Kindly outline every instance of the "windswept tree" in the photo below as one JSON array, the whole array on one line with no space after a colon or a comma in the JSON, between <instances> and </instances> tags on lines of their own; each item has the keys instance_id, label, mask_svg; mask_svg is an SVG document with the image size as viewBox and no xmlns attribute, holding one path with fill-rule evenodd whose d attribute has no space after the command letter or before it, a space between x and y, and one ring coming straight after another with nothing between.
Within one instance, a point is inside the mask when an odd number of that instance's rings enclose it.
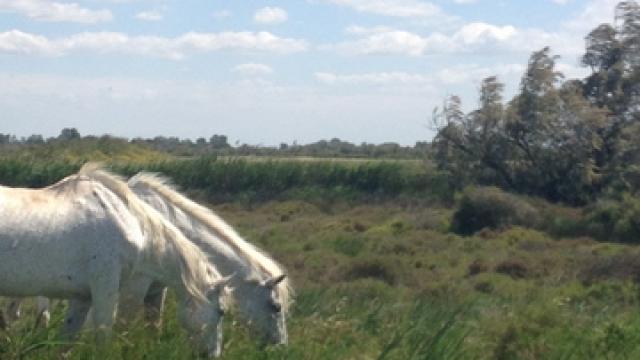
<instances>
[{"instance_id":1,"label":"windswept tree","mask_svg":"<svg viewBox=\"0 0 640 360\"><path fill-rule=\"evenodd\" d=\"M522 78L519 93L505 106L502 99L503 85L494 77L484 78L480 90L479 108L467 114L462 113L459 97L451 97L446 103L442 111L436 112L434 118L440 126L434 142L434 156L439 167L460 179L483 184L497 185L507 189L544 196L552 200L581 203L590 199L600 180L600 169L595 159L602 146L601 130L606 121L606 113L593 105L582 96L582 82L573 80L562 84L563 75L555 69L557 57L551 54L549 47L532 53L526 71Z\"/></svg>"},{"instance_id":2,"label":"windswept tree","mask_svg":"<svg viewBox=\"0 0 640 360\"><path fill-rule=\"evenodd\" d=\"M632 71L637 70L640 65L640 5L634 0L620 2L616 7L615 18L620 43L622 44L622 56L628 70Z\"/></svg>"},{"instance_id":3,"label":"windswept tree","mask_svg":"<svg viewBox=\"0 0 640 360\"><path fill-rule=\"evenodd\" d=\"M512 186L512 177L508 164L509 145L504 136L504 110L502 102L502 92L505 86L498 81L497 77L493 76L483 80L480 91L479 108L466 116L462 110L460 98L452 95L445 103L441 111L434 111L433 120L438 132L433 145L434 158L439 168L452 174L460 185L462 180L475 179L482 183L493 184L497 182L506 186Z\"/></svg>"}]
</instances>

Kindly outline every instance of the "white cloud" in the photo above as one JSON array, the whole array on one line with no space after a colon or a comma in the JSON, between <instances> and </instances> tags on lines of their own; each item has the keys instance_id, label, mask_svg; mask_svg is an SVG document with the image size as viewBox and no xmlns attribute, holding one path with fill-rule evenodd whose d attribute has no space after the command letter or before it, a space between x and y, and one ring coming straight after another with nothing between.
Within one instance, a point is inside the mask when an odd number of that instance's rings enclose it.
<instances>
[{"instance_id":1,"label":"white cloud","mask_svg":"<svg viewBox=\"0 0 640 360\"><path fill-rule=\"evenodd\" d=\"M332 3L341 6L348 7L360 12L387 16L408 18L409 17L431 17L442 14L441 8L429 2L414 0L326 0Z\"/></svg>"},{"instance_id":2,"label":"white cloud","mask_svg":"<svg viewBox=\"0 0 640 360\"><path fill-rule=\"evenodd\" d=\"M592 0L587 2L583 9L575 16L571 20L564 23L565 28L574 33L583 37L589 32L602 23L613 23L614 19L614 10L619 1L620 0Z\"/></svg>"},{"instance_id":3,"label":"white cloud","mask_svg":"<svg viewBox=\"0 0 640 360\"><path fill-rule=\"evenodd\" d=\"M272 68L267 65L263 64L253 63L248 63L242 64L236 66L231 70L235 73L237 73L243 76L254 76L269 75L274 72Z\"/></svg>"},{"instance_id":4,"label":"white cloud","mask_svg":"<svg viewBox=\"0 0 640 360\"><path fill-rule=\"evenodd\" d=\"M386 72L355 74L338 74L327 72L317 72L315 75L316 80L321 83L327 85L349 84L350 85L378 85L401 84L427 84L433 82L433 78L427 75L407 73L405 72Z\"/></svg>"},{"instance_id":5,"label":"white cloud","mask_svg":"<svg viewBox=\"0 0 640 360\"><path fill-rule=\"evenodd\" d=\"M46 37L42 36L25 33L15 30L11 30L11 31L0 33L0 53L10 53L30 55L57 55L60 53L56 48Z\"/></svg>"},{"instance_id":6,"label":"white cloud","mask_svg":"<svg viewBox=\"0 0 640 360\"><path fill-rule=\"evenodd\" d=\"M500 81L513 80L513 79L521 76L525 70L525 66L521 64L498 64L490 66L481 66L474 64L463 64L442 68L437 72L436 77L441 84L448 85L471 83L479 83L481 80L490 76L498 76Z\"/></svg>"},{"instance_id":7,"label":"white cloud","mask_svg":"<svg viewBox=\"0 0 640 360\"><path fill-rule=\"evenodd\" d=\"M478 0L453 0L454 3L459 4L473 4L478 2ZM558 1L559 0L554 0L554 1ZM560 0L561 1L563 0Z\"/></svg>"},{"instance_id":8,"label":"white cloud","mask_svg":"<svg viewBox=\"0 0 640 360\"><path fill-rule=\"evenodd\" d=\"M453 39L458 40L465 45L472 45L483 44L494 41L501 42L508 40L516 35L516 29L512 26L497 26L479 22L467 24L454 34Z\"/></svg>"},{"instance_id":9,"label":"white cloud","mask_svg":"<svg viewBox=\"0 0 640 360\"><path fill-rule=\"evenodd\" d=\"M145 11L137 14L135 17L140 20L147 21L161 21L163 18L163 14L157 11Z\"/></svg>"},{"instance_id":10,"label":"white cloud","mask_svg":"<svg viewBox=\"0 0 640 360\"><path fill-rule=\"evenodd\" d=\"M63 55L76 51L87 51L99 53L111 53L153 56L176 60L181 59L192 53L228 50L247 50L280 53L289 53L305 51L308 44L303 40L279 37L267 32L238 32L200 33L192 32L173 38L154 36L131 36L123 33L113 32L85 32L58 39L49 39L43 36L26 33L16 30L0 33L0 52L32 55Z\"/></svg>"},{"instance_id":11,"label":"white cloud","mask_svg":"<svg viewBox=\"0 0 640 360\"><path fill-rule=\"evenodd\" d=\"M470 23L461 27L451 35L446 35L436 32L426 36L402 30L385 27L363 28L365 27L351 26L346 30L349 34L362 35L360 39L345 42L334 45L324 46L325 49L336 49L343 53L360 55L375 54L393 54L413 56L418 56L433 53L452 53L469 52L481 50L502 44L515 48L522 45L513 40L520 34L513 26L496 26L484 23Z\"/></svg>"},{"instance_id":12,"label":"white cloud","mask_svg":"<svg viewBox=\"0 0 640 360\"><path fill-rule=\"evenodd\" d=\"M370 28L355 26L351 26L346 29L347 34L358 36L355 40L347 41L341 43L321 46L325 50L336 50L341 53L351 55L394 55L417 56L433 54L481 54L528 53L546 46L550 46L556 51L560 50L561 54L573 56L582 52L582 42L576 42L575 38L561 33L552 33L537 29L519 29L511 25L498 26L480 22L466 23L450 34L435 32L425 35L412 32L385 27L374 27Z\"/></svg>"},{"instance_id":13,"label":"white cloud","mask_svg":"<svg viewBox=\"0 0 640 360\"><path fill-rule=\"evenodd\" d=\"M95 23L110 21L114 18L112 14L109 10L93 10L82 7L76 3L64 3L42 0L0 0L0 12L19 13L37 21L60 22Z\"/></svg>"},{"instance_id":14,"label":"white cloud","mask_svg":"<svg viewBox=\"0 0 640 360\"><path fill-rule=\"evenodd\" d=\"M264 24L268 24L273 25L282 23L287 21L288 17L287 13L284 9L276 7L265 7L255 12L254 19L257 23Z\"/></svg>"},{"instance_id":15,"label":"white cloud","mask_svg":"<svg viewBox=\"0 0 640 360\"><path fill-rule=\"evenodd\" d=\"M491 66L480 66L476 64L464 64L445 67L438 70L431 74L408 73L400 71L390 72L380 72L349 74L338 74L330 72L318 72L314 74L317 81L325 85L414 85L429 84L438 86L471 83L477 83L481 80L489 76L495 75L501 78L509 78L520 77L525 69L525 65L512 63L513 64L498 64ZM563 63L561 70L567 69Z\"/></svg>"}]
</instances>

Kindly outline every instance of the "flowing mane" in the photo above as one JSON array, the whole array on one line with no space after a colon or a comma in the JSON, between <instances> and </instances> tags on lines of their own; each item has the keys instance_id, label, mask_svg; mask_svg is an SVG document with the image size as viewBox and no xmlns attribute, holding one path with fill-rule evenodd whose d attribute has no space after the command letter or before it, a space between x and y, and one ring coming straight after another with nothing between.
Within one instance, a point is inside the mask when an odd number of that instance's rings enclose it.
<instances>
[{"instance_id":1,"label":"flowing mane","mask_svg":"<svg viewBox=\"0 0 640 360\"><path fill-rule=\"evenodd\" d=\"M176 190L168 179L156 174L146 173L140 173L129 180L129 186L144 185L163 197L170 203L180 209L192 219L196 220L215 236L228 245L235 251L254 269L261 275L271 278L284 274L286 270L264 252L245 240L226 222L211 210L189 199ZM284 313L288 312L292 299L293 291L287 277L277 285L276 292L282 304Z\"/></svg>"},{"instance_id":2,"label":"flowing mane","mask_svg":"<svg viewBox=\"0 0 640 360\"><path fill-rule=\"evenodd\" d=\"M154 209L138 198L131 190L122 178L103 169L100 164L88 163L83 166L78 174L97 181L118 196L140 223L149 243L145 252L150 254L160 266L176 266L180 271L182 284L187 292L203 301L207 301L206 294L213 281L221 279L221 277L215 268L209 263L205 254L195 245L185 238L179 230Z\"/></svg>"}]
</instances>

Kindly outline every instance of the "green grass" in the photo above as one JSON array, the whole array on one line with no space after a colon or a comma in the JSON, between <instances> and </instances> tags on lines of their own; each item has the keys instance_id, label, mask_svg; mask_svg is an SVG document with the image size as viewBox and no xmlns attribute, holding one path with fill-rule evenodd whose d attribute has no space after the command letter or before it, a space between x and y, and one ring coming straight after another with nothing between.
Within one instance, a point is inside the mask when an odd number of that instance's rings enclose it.
<instances>
[{"instance_id":1,"label":"green grass","mask_svg":"<svg viewBox=\"0 0 640 360\"><path fill-rule=\"evenodd\" d=\"M557 238L540 231L516 227L498 231L485 231L466 238L449 233L446 225L452 214L452 209L430 205L398 202L372 203L335 202L330 207L323 203L297 200L266 202L249 206L244 202L222 203L213 207L247 238L266 249L285 265L298 293L289 322L289 347L260 347L235 318L225 319L225 342L223 358L232 359L632 359L640 357L640 289L638 277L625 269L640 265L638 253L633 246L599 243L587 238ZM84 334L72 348L69 359L193 359L190 345L175 318L175 302L170 298L164 327L156 333L139 322L117 329L114 341L106 350L93 347L91 332ZM65 347L58 336L64 304L55 305L53 325L48 329L35 328L33 315L28 315L5 332L0 332L0 359L46 359L58 357Z\"/></svg>"}]
</instances>

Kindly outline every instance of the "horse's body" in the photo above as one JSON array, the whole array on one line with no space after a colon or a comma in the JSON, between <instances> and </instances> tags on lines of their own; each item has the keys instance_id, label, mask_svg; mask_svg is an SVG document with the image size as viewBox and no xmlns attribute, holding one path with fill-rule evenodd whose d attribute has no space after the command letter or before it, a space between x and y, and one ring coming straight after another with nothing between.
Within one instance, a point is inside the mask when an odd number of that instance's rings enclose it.
<instances>
[{"instance_id":1,"label":"horse's body","mask_svg":"<svg viewBox=\"0 0 640 360\"><path fill-rule=\"evenodd\" d=\"M139 174L129 180L128 185L138 196L162 214L174 224L193 242L209 256L210 260L223 275L233 275L230 284L234 289L235 302L240 314L262 338L277 344L287 344L286 317L290 300L290 288L283 269L271 258L244 240L225 222L212 211L190 200L168 185L165 179L151 174ZM154 308L153 303L157 306L162 304L163 292L156 292L156 296L147 296L148 305L154 313L161 314L161 308Z\"/></svg>"},{"instance_id":2,"label":"horse's body","mask_svg":"<svg viewBox=\"0 0 640 360\"><path fill-rule=\"evenodd\" d=\"M93 307L93 319L99 342L104 342L115 319L120 290L134 288L131 284L149 284L155 280L175 289L179 301L180 317L199 345L211 355L220 354L220 322L223 304L223 280L199 249L184 238L181 232L154 210L138 199L120 179L94 167L86 167L77 175L71 176L49 187L37 190L0 187L0 295L13 297L42 296L69 300L69 308L65 322L64 333L71 334L79 330L89 308ZM125 291L131 299L141 295L131 295Z\"/></svg>"},{"instance_id":3,"label":"horse's body","mask_svg":"<svg viewBox=\"0 0 640 360\"><path fill-rule=\"evenodd\" d=\"M144 236L135 218L131 216L123 203L103 185L87 177L71 176L45 189L34 190L0 187L0 295L21 297L42 295L51 298L72 299L81 302L93 302L96 309L97 326L110 326L109 316L116 310L111 303L117 296L121 276L127 278L138 261L136 256L144 249ZM76 330L71 326L67 326L67 331Z\"/></svg>"}]
</instances>

